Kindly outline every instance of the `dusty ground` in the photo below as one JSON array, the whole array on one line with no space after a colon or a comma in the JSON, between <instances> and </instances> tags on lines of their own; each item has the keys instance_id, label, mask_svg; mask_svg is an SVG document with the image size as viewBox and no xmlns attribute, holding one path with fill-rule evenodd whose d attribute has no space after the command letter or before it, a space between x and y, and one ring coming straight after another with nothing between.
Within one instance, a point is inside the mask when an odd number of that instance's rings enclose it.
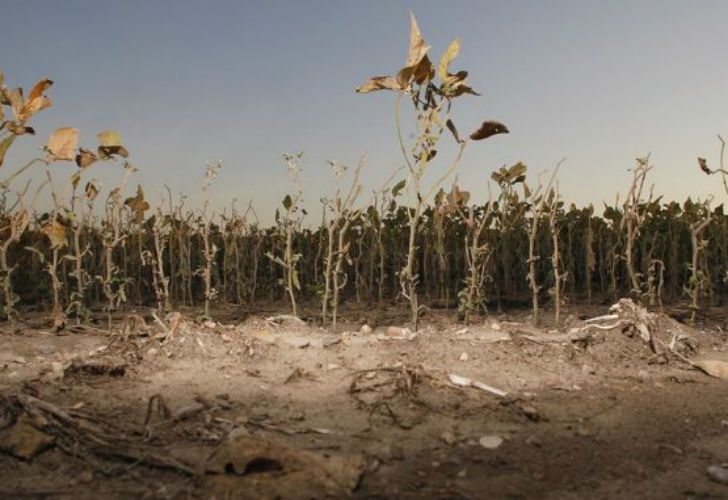
<instances>
[{"instance_id":1,"label":"dusty ground","mask_svg":"<svg viewBox=\"0 0 728 500\"><path fill-rule=\"evenodd\" d=\"M529 324L525 312L491 317L465 328L444 314L432 314L415 338L387 331L387 326L405 321L398 311L351 311L337 336L283 317L274 321L233 310L220 311L221 323L182 321L171 335L148 316L119 322L116 333L86 328L57 335L39 328L22 328L19 333L3 335L0 356L0 393L7 417L0 420L0 448L7 439L12 419L31 418L31 439L45 436L55 444L29 461L0 453L0 498L273 498L356 497L367 498L728 498L728 486L711 480L705 469L728 461L728 381L708 376L672 353L656 357L646 342L617 330L599 331L583 342L554 336L585 325L573 316L559 332ZM656 332L666 343L678 333L702 354L719 354L728 349L727 338L717 322L692 327L661 317ZM448 374L466 377L508 393L502 397L477 388L454 386ZM583 316L606 314L606 308L579 309ZM359 330L366 321L374 331ZM694 351L681 354L696 360Z\"/></svg>"}]
</instances>

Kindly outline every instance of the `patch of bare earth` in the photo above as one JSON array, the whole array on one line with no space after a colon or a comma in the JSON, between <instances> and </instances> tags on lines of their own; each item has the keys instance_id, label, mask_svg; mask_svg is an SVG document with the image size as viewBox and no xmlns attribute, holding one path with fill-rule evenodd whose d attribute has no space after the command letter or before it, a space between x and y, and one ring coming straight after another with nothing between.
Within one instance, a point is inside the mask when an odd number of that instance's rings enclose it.
<instances>
[{"instance_id":1,"label":"patch of bare earth","mask_svg":"<svg viewBox=\"0 0 728 500\"><path fill-rule=\"evenodd\" d=\"M728 462L728 381L707 374L695 365L700 356L722 360L726 337L719 330L692 328L659 315L651 319L652 344L628 324L605 329L623 317L592 323L570 318L559 331L530 324L524 315L490 317L464 328L445 315L431 315L417 334L376 321L366 312L372 331L351 318L336 335L286 316L227 318L223 323L141 318L125 322L111 335L84 329L62 336L26 329L19 335L3 335L0 375L0 498L15 498L391 498L728 498L728 487L706 469Z\"/></svg>"}]
</instances>

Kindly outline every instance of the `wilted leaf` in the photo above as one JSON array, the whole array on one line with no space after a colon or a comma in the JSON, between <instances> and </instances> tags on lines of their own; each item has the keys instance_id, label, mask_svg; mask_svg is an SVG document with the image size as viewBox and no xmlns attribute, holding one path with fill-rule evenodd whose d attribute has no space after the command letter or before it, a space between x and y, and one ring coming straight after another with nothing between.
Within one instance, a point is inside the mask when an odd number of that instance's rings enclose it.
<instances>
[{"instance_id":1,"label":"wilted leaf","mask_svg":"<svg viewBox=\"0 0 728 500\"><path fill-rule=\"evenodd\" d=\"M93 152L84 148L80 148L78 153L75 158L77 166L81 168L85 168L89 166L98 160L98 156Z\"/></svg>"},{"instance_id":2,"label":"wilted leaf","mask_svg":"<svg viewBox=\"0 0 728 500\"><path fill-rule=\"evenodd\" d=\"M4 159L6 153L9 148L15 139L16 135L10 135L5 138L0 144L0 166L2 166Z\"/></svg>"},{"instance_id":3,"label":"wilted leaf","mask_svg":"<svg viewBox=\"0 0 728 500\"><path fill-rule=\"evenodd\" d=\"M51 244L51 248L55 249L57 248L61 248L67 245L67 228L57 220L49 220L42 226L42 232L48 237Z\"/></svg>"},{"instance_id":4,"label":"wilted leaf","mask_svg":"<svg viewBox=\"0 0 728 500\"><path fill-rule=\"evenodd\" d=\"M23 125L13 122L6 122L5 125L8 131L15 135L24 135L26 134L30 135L34 135L35 133L34 129L31 127Z\"/></svg>"},{"instance_id":5,"label":"wilted leaf","mask_svg":"<svg viewBox=\"0 0 728 500\"><path fill-rule=\"evenodd\" d=\"M441 58L439 65L438 71L438 75L440 79L444 81L448 75L448 71L450 63L456 58L459 52L460 48L460 43L459 39L454 39L450 44L445 52Z\"/></svg>"},{"instance_id":6,"label":"wilted leaf","mask_svg":"<svg viewBox=\"0 0 728 500\"><path fill-rule=\"evenodd\" d=\"M150 208L149 203L145 201L143 189L142 189L141 185L138 185L137 190L136 196L132 198L127 198L124 203L127 206L131 209L134 215L133 222L138 224L144 221L144 212Z\"/></svg>"},{"instance_id":7,"label":"wilted leaf","mask_svg":"<svg viewBox=\"0 0 728 500\"><path fill-rule=\"evenodd\" d=\"M495 121L486 121L482 123L479 129L474 132L470 135L470 139L475 140L481 140L486 139L494 135L500 134L504 134L509 133L508 128L503 124L499 122Z\"/></svg>"},{"instance_id":8,"label":"wilted leaf","mask_svg":"<svg viewBox=\"0 0 728 500\"><path fill-rule=\"evenodd\" d=\"M17 94L11 98L14 113L17 121L24 122L41 110L50 107L52 104L51 99L44 95L45 90L53 84L53 81L49 79L43 79L34 85L26 101L22 99L22 89L16 89Z\"/></svg>"},{"instance_id":9,"label":"wilted leaf","mask_svg":"<svg viewBox=\"0 0 728 500\"><path fill-rule=\"evenodd\" d=\"M292 199L290 195L286 195L282 203L284 207L286 210L290 210L292 205Z\"/></svg>"},{"instance_id":10,"label":"wilted leaf","mask_svg":"<svg viewBox=\"0 0 728 500\"><path fill-rule=\"evenodd\" d=\"M64 128L59 128L50 135L46 147L50 154L53 160L60 161L70 161L74 160L76 147L78 140L78 130L70 127L66 127Z\"/></svg>"},{"instance_id":11,"label":"wilted leaf","mask_svg":"<svg viewBox=\"0 0 728 500\"><path fill-rule=\"evenodd\" d=\"M86 196L89 201L93 201L97 196L99 192L99 190L97 186L92 182L88 182L85 187L85 192Z\"/></svg>"},{"instance_id":12,"label":"wilted leaf","mask_svg":"<svg viewBox=\"0 0 728 500\"><path fill-rule=\"evenodd\" d=\"M81 175L80 172L76 172L71 176L71 181L74 191L76 190L79 184L81 179Z\"/></svg>"},{"instance_id":13,"label":"wilted leaf","mask_svg":"<svg viewBox=\"0 0 728 500\"><path fill-rule=\"evenodd\" d=\"M41 98L46 89L55 83L51 80L46 78L39 81L31 90L28 96L28 101L32 101L36 99Z\"/></svg>"},{"instance_id":14,"label":"wilted leaf","mask_svg":"<svg viewBox=\"0 0 728 500\"><path fill-rule=\"evenodd\" d=\"M395 79L390 76L375 76L356 89L356 92L361 93L367 93L380 90L401 90L399 83Z\"/></svg>"},{"instance_id":15,"label":"wilted leaf","mask_svg":"<svg viewBox=\"0 0 728 500\"><path fill-rule=\"evenodd\" d=\"M710 168L709 168L707 164L707 160L705 158L699 157L698 159L698 163L701 170L705 173L709 175L713 173L712 172ZM2 157L0 154L0 165Z\"/></svg>"},{"instance_id":16,"label":"wilted leaf","mask_svg":"<svg viewBox=\"0 0 728 500\"><path fill-rule=\"evenodd\" d=\"M451 119L446 120L446 125L448 129L452 134L456 141L456 142L461 143L463 142L459 135L459 134L454 124Z\"/></svg>"}]
</instances>

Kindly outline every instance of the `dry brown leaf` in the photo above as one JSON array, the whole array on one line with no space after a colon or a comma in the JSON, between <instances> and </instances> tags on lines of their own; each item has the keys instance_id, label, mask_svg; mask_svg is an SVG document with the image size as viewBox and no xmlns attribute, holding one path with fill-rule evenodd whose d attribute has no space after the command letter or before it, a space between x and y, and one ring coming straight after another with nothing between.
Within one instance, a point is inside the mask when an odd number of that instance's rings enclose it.
<instances>
[{"instance_id":1,"label":"dry brown leaf","mask_svg":"<svg viewBox=\"0 0 728 500\"><path fill-rule=\"evenodd\" d=\"M67 228L58 221L53 221L49 220L42 226L42 232L48 237L53 249L65 247L67 244Z\"/></svg>"},{"instance_id":2,"label":"dry brown leaf","mask_svg":"<svg viewBox=\"0 0 728 500\"><path fill-rule=\"evenodd\" d=\"M78 153L75 158L77 166L81 168L85 168L89 166L98 160L98 156L93 152L84 148L80 148Z\"/></svg>"},{"instance_id":3,"label":"dry brown leaf","mask_svg":"<svg viewBox=\"0 0 728 500\"><path fill-rule=\"evenodd\" d=\"M137 192L136 196L132 198L127 198L124 203L131 209L134 215L134 222L138 224L144 221L144 212L150 208L149 203L145 201L144 197L144 193L141 185L138 185Z\"/></svg>"},{"instance_id":4,"label":"dry brown leaf","mask_svg":"<svg viewBox=\"0 0 728 500\"><path fill-rule=\"evenodd\" d=\"M381 90L401 90L398 81L390 76L375 76L356 89L356 92L361 93L366 93Z\"/></svg>"},{"instance_id":5,"label":"dry brown leaf","mask_svg":"<svg viewBox=\"0 0 728 500\"><path fill-rule=\"evenodd\" d=\"M400 88L404 89L408 88L412 80L419 84L434 76L434 69L427 55L430 48L423 39L417 22L415 16L411 12L410 17L410 41L407 61L405 67L398 72L397 79Z\"/></svg>"},{"instance_id":6,"label":"dry brown leaf","mask_svg":"<svg viewBox=\"0 0 728 500\"><path fill-rule=\"evenodd\" d=\"M109 147L116 146L121 146L121 140L120 136L116 131L112 130L106 130L108 131L103 131L97 134L101 146Z\"/></svg>"},{"instance_id":7,"label":"dry brown leaf","mask_svg":"<svg viewBox=\"0 0 728 500\"><path fill-rule=\"evenodd\" d=\"M454 39L450 44L445 52L441 58L438 69L438 75L441 80L446 80L448 76L448 70L451 63L457 56L459 52L460 48L460 44L459 39Z\"/></svg>"},{"instance_id":8,"label":"dry brown leaf","mask_svg":"<svg viewBox=\"0 0 728 500\"><path fill-rule=\"evenodd\" d=\"M484 121L478 129L470 135L470 139L475 141L480 140L486 139L494 135L501 134L505 134L509 133L508 128L503 124L499 122L495 121Z\"/></svg>"},{"instance_id":9,"label":"dry brown leaf","mask_svg":"<svg viewBox=\"0 0 728 500\"><path fill-rule=\"evenodd\" d=\"M58 129L51 134L48 140L46 147L54 161L72 161L75 157L75 152L78 141L78 132L77 128L65 127Z\"/></svg>"}]
</instances>

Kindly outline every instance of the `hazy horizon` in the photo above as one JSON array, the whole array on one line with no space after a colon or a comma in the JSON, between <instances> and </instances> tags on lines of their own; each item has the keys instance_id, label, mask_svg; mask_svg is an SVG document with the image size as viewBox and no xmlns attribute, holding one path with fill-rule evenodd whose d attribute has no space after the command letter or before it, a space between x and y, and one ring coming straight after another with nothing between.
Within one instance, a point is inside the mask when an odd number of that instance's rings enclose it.
<instances>
[{"instance_id":1,"label":"hazy horizon","mask_svg":"<svg viewBox=\"0 0 728 500\"><path fill-rule=\"evenodd\" d=\"M370 76L395 73L406 60L409 10L414 11L435 61L454 37L462 41L461 53L452 67L470 70L469 81L483 96L462 98L454 107L453 117L461 130L470 130L485 118L506 122L512 133L469 146L458 174L461 185L483 200L490 173L501 166L524 161L533 176L567 157L558 181L565 200L582 205L613 201L617 192L624 193L635 158L651 152L655 193L677 201L714 194L718 203L725 199L720 180L700 173L695 157L704 155L715 168L719 151L718 133L728 134L728 64L723 63L728 2L639 1L473 2L346 2L336 1L164 2L32 1L4 5L0 65L8 85L29 88L43 76L56 81L49 93L55 104L32 120L38 136L24 137L10 151L3 166L6 174L26 162L54 129L63 126L79 127L82 145L94 146L98 130L117 129L140 171L131 181L128 193L140 182L152 201L163 184L198 201L205 161L221 158L225 164L212 190L216 208L224 208L236 197L241 208L251 200L266 223L290 186L281 153L304 150L302 185L306 207L316 212L320 197L333 194L334 178L326 159L355 164L363 150L369 157L362 177L366 189L377 188L402 160L395 134L392 92L358 95L353 90ZM91 176L103 178L105 189L120 172L103 164ZM75 170L71 164L57 167L59 174Z\"/></svg>"}]
</instances>

